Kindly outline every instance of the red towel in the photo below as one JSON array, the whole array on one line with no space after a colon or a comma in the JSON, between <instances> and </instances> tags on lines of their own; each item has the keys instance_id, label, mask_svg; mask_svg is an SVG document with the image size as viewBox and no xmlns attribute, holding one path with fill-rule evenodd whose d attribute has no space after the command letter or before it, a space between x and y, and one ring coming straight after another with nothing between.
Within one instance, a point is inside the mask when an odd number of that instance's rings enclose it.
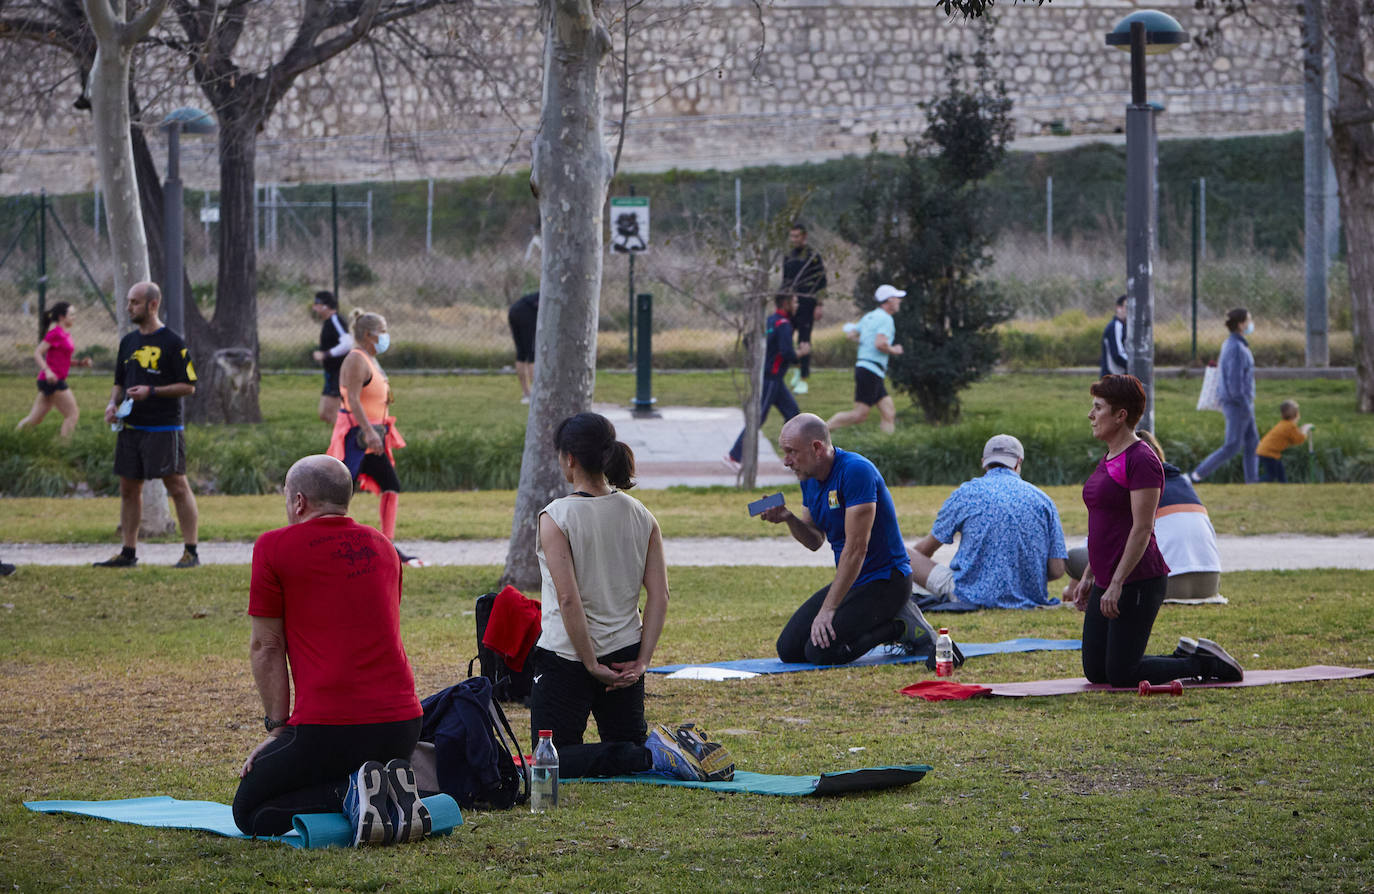
<instances>
[{"instance_id":1,"label":"red towel","mask_svg":"<svg viewBox=\"0 0 1374 894\"><path fill-rule=\"evenodd\" d=\"M971 684L963 684L941 680L929 680L916 683L903 688L899 692L907 696L921 698L928 701L959 700L989 696L993 690L989 687Z\"/></svg>"},{"instance_id":2,"label":"red towel","mask_svg":"<svg viewBox=\"0 0 1374 894\"><path fill-rule=\"evenodd\" d=\"M540 602L528 598L517 589L508 585L497 594L483 637L482 644L501 654L512 671L520 672L530 650L539 638L542 628Z\"/></svg>"}]
</instances>

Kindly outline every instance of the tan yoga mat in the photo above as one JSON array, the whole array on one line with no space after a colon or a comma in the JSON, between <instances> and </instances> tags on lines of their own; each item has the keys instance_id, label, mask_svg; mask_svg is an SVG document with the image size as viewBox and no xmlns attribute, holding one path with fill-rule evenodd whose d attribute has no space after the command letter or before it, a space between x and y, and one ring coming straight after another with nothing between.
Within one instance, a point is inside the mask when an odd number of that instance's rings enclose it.
<instances>
[{"instance_id":1,"label":"tan yoga mat","mask_svg":"<svg viewBox=\"0 0 1374 894\"><path fill-rule=\"evenodd\" d=\"M1282 683L1361 678L1374 676L1374 669L1319 665L1298 668L1270 670L1246 670L1244 680L1237 682L1182 680L1183 688L1188 689L1259 686ZM1090 683L1082 677L1022 682L981 684L991 688L993 696L1021 697L1062 695L1075 693L1105 691L1110 692L1138 692L1136 687L1120 688Z\"/></svg>"}]
</instances>

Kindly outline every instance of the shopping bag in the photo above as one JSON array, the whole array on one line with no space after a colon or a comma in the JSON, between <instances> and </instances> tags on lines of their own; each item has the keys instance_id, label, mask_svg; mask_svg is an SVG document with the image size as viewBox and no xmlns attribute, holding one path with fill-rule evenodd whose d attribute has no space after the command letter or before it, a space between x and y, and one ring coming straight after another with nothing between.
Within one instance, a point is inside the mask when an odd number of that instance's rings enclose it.
<instances>
[{"instance_id":1,"label":"shopping bag","mask_svg":"<svg viewBox=\"0 0 1374 894\"><path fill-rule=\"evenodd\" d=\"M1220 369L1214 362L1205 367L1201 389L1196 407L1198 411L1221 411L1221 406L1218 395L1220 386Z\"/></svg>"}]
</instances>

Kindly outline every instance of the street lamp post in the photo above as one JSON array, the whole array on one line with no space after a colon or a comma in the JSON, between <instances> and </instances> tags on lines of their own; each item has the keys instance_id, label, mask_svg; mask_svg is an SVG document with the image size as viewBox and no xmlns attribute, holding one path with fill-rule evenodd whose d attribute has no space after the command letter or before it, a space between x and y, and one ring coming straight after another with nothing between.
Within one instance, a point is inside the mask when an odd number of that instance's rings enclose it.
<instances>
[{"instance_id":1,"label":"street lamp post","mask_svg":"<svg viewBox=\"0 0 1374 894\"><path fill-rule=\"evenodd\" d=\"M163 307L166 325L175 332L184 336L184 215L180 169L180 134L207 134L214 131L214 123L207 112L184 106L169 113L160 126L168 135L168 160L164 192L164 236Z\"/></svg>"},{"instance_id":2,"label":"street lamp post","mask_svg":"<svg viewBox=\"0 0 1374 894\"><path fill-rule=\"evenodd\" d=\"M1128 371L1142 382L1146 390L1147 404L1138 428L1154 431L1153 261L1157 224L1156 181L1157 159L1155 114L1163 109L1147 102L1145 56L1167 52L1188 40L1188 36L1176 20L1163 12L1143 10L1124 17L1106 37L1107 45L1130 51L1131 57L1131 103L1127 106L1126 289L1128 300L1127 338L1130 346Z\"/></svg>"}]
</instances>

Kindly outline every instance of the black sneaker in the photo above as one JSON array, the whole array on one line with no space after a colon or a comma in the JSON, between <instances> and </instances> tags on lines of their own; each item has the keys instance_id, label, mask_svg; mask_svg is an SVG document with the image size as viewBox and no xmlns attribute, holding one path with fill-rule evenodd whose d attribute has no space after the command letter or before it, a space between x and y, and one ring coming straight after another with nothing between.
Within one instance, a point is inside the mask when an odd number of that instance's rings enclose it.
<instances>
[{"instance_id":1,"label":"black sneaker","mask_svg":"<svg viewBox=\"0 0 1374 894\"><path fill-rule=\"evenodd\" d=\"M201 564L197 553L193 553L188 550L184 550L181 557L172 567L180 569L192 568L197 567Z\"/></svg>"},{"instance_id":2,"label":"black sneaker","mask_svg":"<svg viewBox=\"0 0 1374 894\"><path fill-rule=\"evenodd\" d=\"M420 799L414 772L409 763L403 759L394 759L385 764L387 789L387 813L392 829L392 842L399 844L419 841L431 833L432 823L430 812Z\"/></svg>"},{"instance_id":3,"label":"black sneaker","mask_svg":"<svg viewBox=\"0 0 1374 894\"><path fill-rule=\"evenodd\" d=\"M7 576L15 572L16 566L12 564L0 562L0 576Z\"/></svg>"},{"instance_id":4,"label":"black sneaker","mask_svg":"<svg viewBox=\"0 0 1374 894\"><path fill-rule=\"evenodd\" d=\"M387 844L392 838L392 829L388 814L388 792L387 773L382 764L376 761L367 761L349 778L349 785L343 804L345 815L354 829L354 846Z\"/></svg>"},{"instance_id":5,"label":"black sneaker","mask_svg":"<svg viewBox=\"0 0 1374 894\"><path fill-rule=\"evenodd\" d=\"M1180 658L1191 658L1196 654L1198 645L1198 640L1194 638L1186 636L1181 636L1176 647L1171 657Z\"/></svg>"},{"instance_id":6,"label":"black sneaker","mask_svg":"<svg viewBox=\"0 0 1374 894\"><path fill-rule=\"evenodd\" d=\"M1208 639L1197 638L1196 653L1202 664L1202 676L1206 679L1214 679L1226 682L1239 682L1243 680L1244 671L1235 658L1218 644Z\"/></svg>"},{"instance_id":7,"label":"black sneaker","mask_svg":"<svg viewBox=\"0 0 1374 894\"><path fill-rule=\"evenodd\" d=\"M102 562L94 562L91 567L120 568L129 568L136 567L138 561L136 556L131 557L127 557L121 552Z\"/></svg>"}]
</instances>

